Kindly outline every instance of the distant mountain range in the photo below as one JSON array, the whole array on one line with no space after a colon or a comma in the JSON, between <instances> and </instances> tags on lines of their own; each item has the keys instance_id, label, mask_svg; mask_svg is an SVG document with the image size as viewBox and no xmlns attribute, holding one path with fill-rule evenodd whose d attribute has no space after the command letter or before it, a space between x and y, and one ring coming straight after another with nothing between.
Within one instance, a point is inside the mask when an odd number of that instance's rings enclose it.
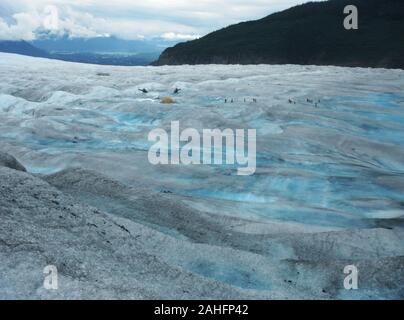
<instances>
[{"instance_id":1,"label":"distant mountain range","mask_svg":"<svg viewBox=\"0 0 404 320\"><path fill-rule=\"evenodd\" d=\"M13 53L37 57L41 57L76 62L110 65L122 65L126 66L137 65L147 65L156 60L164 49L176 43L172 41L166 41L165 39L157 38L145 40L125 40L114 37L84 38L54 37L42 38L30 42L24 41L0 41L0 52L4 52Z\"/></svg>"},{"instance_id":2,"label":"distant mountain range","mask_svg":"<svg viewBox=\"0 0 404 320\"><path fill-rule=\"evenodd\" d=\"M404 0L331 0L322 2L310 2L266 17L260 20L240 23L209 34L202 38L177 45L164 51L160 57L154 64L159 65L201 64L258 64L262 63L275 64L305 64L367 67L404 68ZM346 5L356 5L359 12L359 30L346 30L343 26L344 15L343 10Z\"/></svg>"},{"instance_id":3,"label":"distant mountain range","mask_svg":"<svg viewBox=\"0 0 404 320\"><path fill-rule=\"evenodd\" d=\"M161 52L166 48L176 44L179 41L170 41L160 38L153 38L142 40L127 40L118 38L113 36L109 37L83 38L71 38L67 36L62 37L48 37L40 38L31 42L34 46L52 53L64 53L68 52L85 53L132 53Z\"/></svg>"},{"instance_id":4,"label":"distant mountain range","mask_svg":"<svg viewBox=\"0 0 404 320\"><path fill-rule=\"evenodd\" d=\"M45 51L35 47L29 43L25 41L4 41L0 40L0 52L12 53L26 55L36 57L49 57L49 54Z\"/></svg>"}]
</instances>

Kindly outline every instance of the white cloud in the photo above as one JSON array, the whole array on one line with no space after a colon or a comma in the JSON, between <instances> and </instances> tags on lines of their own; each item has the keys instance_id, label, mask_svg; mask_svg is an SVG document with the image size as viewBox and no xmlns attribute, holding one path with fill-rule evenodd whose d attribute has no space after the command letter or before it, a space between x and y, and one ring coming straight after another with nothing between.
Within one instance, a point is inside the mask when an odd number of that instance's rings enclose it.
<instances>
[{"instance_id":1,"label":"white cloud","mask_svg":"<svg viewBox=\"0 0 404 320\"><path fill-rule=\"evenodd\" d=\"M0 39L7 40L15 40L20 39L31 40L35 38L34 30L40 27L40 18L36 15L25 13L18 13L11 16L15 20L15 24L10 24L12 25L7 24L4 20L0 18Z\"/></svg>"},{"instance_id":2,"label":"white cloud","mask_svg":"<svg viewBox=\"0 0 404 320\"><path fill-rule=\"evenodd\" d=\"M168 32L161 35L161 37L167 40L191 40L196 39L201 37L200 35L182 34L180 34L172 32Z\"/></svg>"},{"instance_id":3,"label":"white cloud","mask_svg":"<svg viewBox=\"0 0 404 320\"><path fill-rule=\"evenodd\" d=\"M145 0L141 1L123 0L34 0L1 0L0 11L0 39L24 39L29 40L35 37L35 31L40 28L45 29L52 33L62 33L67 31L72 37L90 37L110 34L129 39L163 35L165 39L182 40L193 39L217 29L237 22L264 17L266 15L304 1L305 0L199 0L195 1L187 0ZM49 17L49 7L57 8L57 28L50 28L46 22Z\"/></svg>"}]
</instances>

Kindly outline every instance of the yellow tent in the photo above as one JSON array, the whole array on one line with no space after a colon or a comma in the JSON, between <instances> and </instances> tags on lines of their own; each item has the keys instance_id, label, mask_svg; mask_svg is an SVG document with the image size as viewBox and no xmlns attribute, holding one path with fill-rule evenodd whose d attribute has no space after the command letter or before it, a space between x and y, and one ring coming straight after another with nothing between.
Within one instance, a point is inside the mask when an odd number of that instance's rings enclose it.
<instances>
[{"instance_id":1,"label":"yellow tent","mask_svg":"<svg viewBox=\"0 0 404 320\"><path fill-rule=\"evenodd\" d=\"M160 103L167 104L172 104L177 102L173 99L169 97L166 97L162 99L161 98Z\"/></svg>"}]
</instances>

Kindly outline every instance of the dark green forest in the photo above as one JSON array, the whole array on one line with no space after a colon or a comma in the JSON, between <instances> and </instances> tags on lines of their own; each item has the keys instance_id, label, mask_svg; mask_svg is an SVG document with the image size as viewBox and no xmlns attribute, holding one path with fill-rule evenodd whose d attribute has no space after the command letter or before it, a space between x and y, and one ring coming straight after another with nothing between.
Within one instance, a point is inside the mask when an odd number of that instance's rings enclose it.
<instances>
[{"instance_id":1,"label":"dark green forest","mask_svg":"<svg viewBox=\"0 0 404 320\"><path fill-rule=\"evenodd\" d=\"M355 67L371 67L404 68L404 0L331 0L320 2L310 2L278 13L272 14L260 20L245 22L230 26L207 35L202 38L177 45L164 51L155 65L176 64L258 64L262 63L273 64L304 64L350 66ZM356 5L359 13L359 30L346 30L342 24L346 16L343 11L346 5Z\"/></svg>"}]
</instances>

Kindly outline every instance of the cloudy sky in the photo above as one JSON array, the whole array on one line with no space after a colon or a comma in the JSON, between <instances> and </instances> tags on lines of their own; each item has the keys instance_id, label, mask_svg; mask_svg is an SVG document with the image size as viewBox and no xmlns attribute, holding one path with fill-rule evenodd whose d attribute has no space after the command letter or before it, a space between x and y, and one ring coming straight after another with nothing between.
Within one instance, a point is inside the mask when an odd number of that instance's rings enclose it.
<instances>
[{"instance_id":1,"label":"cloudy sky","mask_svg":"<svg viewBox=\"0 0 404 320\"><path fill-rule=\"evenodd\" d=\"M307 1L305 0L0 0L0 40L15 40L19 39L32 40L41 32L56 34L68 33L71 37L88 37L112 35L127 39L135 39L153 37L163 37L168 39L183 40L194 38L208 33L222 27L242 21L260 18L272 13Z\"/></svg>"}]
</instances>

